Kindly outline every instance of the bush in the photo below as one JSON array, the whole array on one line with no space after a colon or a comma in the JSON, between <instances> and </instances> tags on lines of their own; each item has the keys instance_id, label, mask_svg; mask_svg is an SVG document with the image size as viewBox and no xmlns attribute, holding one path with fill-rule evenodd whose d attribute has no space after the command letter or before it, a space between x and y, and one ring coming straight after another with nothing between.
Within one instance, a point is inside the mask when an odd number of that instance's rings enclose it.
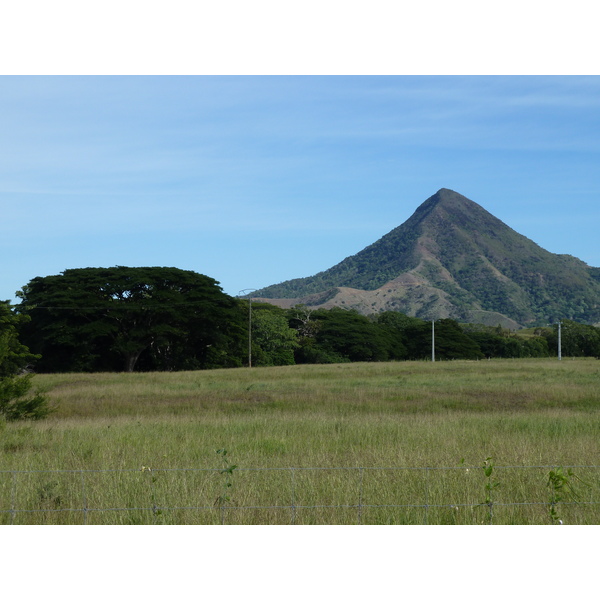
<instances>
[{"instance_id":1,"label":"bush","mask_svg":"<svg viewBox=\"0 0 600 600\"><path fill-rule=\"evenodd\" d=\"M0 415L3 415L7 421L26 419L37 420L44 418L52 411L47 397L37 390L32 390L32 374L0 378Z\"/></svg>"},{"instance_id":2,"label":"bush","mask_svg":"<svg viewBox=\"0 0 600 600\"><path fill-rule=\"evenodd\" d=\"M18 327L29 318L16 315L12 312L9 301L0 302L0 416L9 421L21 419L40 419L46 417L51 410L48 400L41 392L32 389L32 374L21 374L30 363L40 357L30 353L28 348L19 342L18 335Z\"/></svg>"}]
</instances>

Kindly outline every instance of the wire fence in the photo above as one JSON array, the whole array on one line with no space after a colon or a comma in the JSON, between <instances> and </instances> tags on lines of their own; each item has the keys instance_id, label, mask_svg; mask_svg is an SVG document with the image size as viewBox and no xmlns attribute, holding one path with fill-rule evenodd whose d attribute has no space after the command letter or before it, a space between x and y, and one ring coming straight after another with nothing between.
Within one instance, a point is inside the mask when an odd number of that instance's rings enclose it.
<instances>
[{"instance_id":1,"label":"wire fence","mask_svg":"<svg viewBox=\"0 0 600 600\"><path fill-rule=\"evenodd\" d=\"M189 468L159 469L143 466L139 469L75 470L0 470L0 524L366 524L600 524L600 466L565 465L499 466L487 463L482 466L438 467L294 467L260 468Z\"/></svg>"}]
</instances>

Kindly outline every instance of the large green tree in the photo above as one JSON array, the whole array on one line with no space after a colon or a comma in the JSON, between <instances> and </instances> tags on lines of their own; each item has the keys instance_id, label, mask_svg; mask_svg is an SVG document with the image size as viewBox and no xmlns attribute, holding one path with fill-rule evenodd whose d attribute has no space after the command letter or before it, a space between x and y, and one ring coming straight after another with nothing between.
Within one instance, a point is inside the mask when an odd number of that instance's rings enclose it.
<instances>
[{"instance_id":1,"label":"large green tree","mask_svg":"<svg viewBox=\"0 0 600 600\"><path fill-rule=\"evenodd\" d=\"M23 327L23 341L35 352L43 354L37 368L41 371L74 371L117 370L132 371L136 368L174 370L223 366L236 366L240 360L241 344L244 332L243 316L236 300L224 294L216 281L204 275L169 267L130 267L118 266L111 268L88 268L67 270L58 275L34 278L18 293L22 300L17 310L31 317L31 321Z\"/></svg>"},{"instance_id":2,"label":"large green tree","mask_svg":"<svg viewBox=\"0 0 600 600\"><path fill-rule=\"evenodd\" d=\"M435 355L437 359L447 360L452 359L475 359L484 357L478 344L464 333L457 322L451 319L443 319L436 321L434 331L431 322L399 313L387 312L380 314L377 320L380 325L392 331L397 338L402 341L406 349L405 357L412 360L422 360L431 358L433 335L435 331Z\"/></svg>"},{"instance_id":3,"label":"large green tree","mask_svg":"<svg viewBox=\"0 0 600 600\"><path fill-rule=\"evenodd\" d=\"M480 324L463 324L460 329L478 345L485 358L516 358L545 357L549 356L549 349L547 339L538 333L531 334L519 334L498 326L494 327Z\"/></svg>"},{"instance_id":4,"label":"large green tree","mask_svg":"<svg viewBox=\"0 0 600 600\"><path fill-rule=\"evenodd\" d=\"M329 310L321 309L311 312L311 322L313 326L313 330L309 339L310 343L302 343L298 357L298 362L344 362L367 361L382 361L404 357L405 350L401 342L393 337L390 331L355 311L335 307ZM301 331L306 329L306 324L300 320L297 313L291 313L290 324Z\"/></svg>"},{"instance_id":5,"label":"large green tree","mask_svg":"<svg viewBox=\"0 0 600 600\"><path fill-rule=\"evenodd\" d=\"M252 308L252 361L257 366L271 366L290 365L295 363L294 351L298 348L297 332L289 327L286 312L280 308L266 304L254 304Z\"/></svg>"},{"instance_id":6,"label":"large green tree","mask_svg":"<svg viewBox=\"0 0 600 600\"><path fill-rule=\"evenodd\" d=\"M447 360L452 359L479 359L484 357L478 344L464 333L457 322L452 319L441 319L435 323L435 349L436 357Z\"/></svg>"}]
</instances>

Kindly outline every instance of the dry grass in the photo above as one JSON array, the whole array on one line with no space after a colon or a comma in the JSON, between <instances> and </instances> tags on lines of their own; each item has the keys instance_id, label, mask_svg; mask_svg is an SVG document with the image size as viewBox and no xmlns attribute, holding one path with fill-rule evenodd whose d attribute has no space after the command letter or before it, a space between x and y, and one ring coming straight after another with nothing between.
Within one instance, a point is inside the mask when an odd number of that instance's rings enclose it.
<instances>
[{"instance_id":1,"label":"dry grass","mask_svg":"<svg viewBox=\"0 0 600 600\"><path fill-rule=\"evenodd\" d=\"M286 367L168 373L144 373L39 375L37 381L61 406L54 419L114 417L127 415L144 416L184 415L203 416L207 411L231 414L236 412L253 413L262 409L300 412L320 410L377 413L433 413L451 410L480 411L532 410L550 408L584 410L595 410L600 399L600 364L597 360L553 361L545 360L456 361L441 363L358 363L338 365L302 365Z\"/></svg>"},{"instance_id":2,"label":"dry grass","mask_svg":"<svg viewBox=\"0 0 600 600\"><path fill-rule=\"evenodd\" d=\"M343 364L177 373L120 374L74 374L38 376L37 381L59 403L57 412L44 422L3 424L0 440L0 470L6 471L0 484L0 511L14 503L14 471L87 470L84 487L89 490L88 507L146 507L139 511L89 512L88 522L220 522L223 512L213 506L224 478L216 472L158 471L162 469L218 469L223 465L214 450L226 447L238 470L234 472L227 522L357 522L357 508L244 510L240 506L290 506L293 489L296 505L356 504L358 490L363 489L361 522L481 522L486 516L481 508L450 511L448 506L482 502L485 482L480 465L490 455L498 465L598 465L600 446L600 361L507 360L471 362ZM18 474L19 505L48 510L55 506L81 508L81 474ZM528 497L547 499L546 473L528 469L527 476L505 471L498 502ZM498 508L495 522L549 522L544 507ZM81 523L81 512L20 513L44 523L70 517ZM429 472L425 483L423 471L383 471L379 468L456 468L462 459L471 467L469 479L461 469ZM159 516L150 510L152 492L161 506L210 506L210 510L163 510ZM429 504L444 504L443 508L385 509L365 505L424 504L426 490ZM600 522L600 510L591 508L572 515L573 522ZM292 485L290 467L350 468L345 471L297 471ZM597 500L598 470L585 474L592 486L584 492ZM154 492L142 465L153 468ZM288 470L256 472L242 469L277 467ZM356 466L376 470L364 471L360 488Z\"/></svg>"}]
</instances>

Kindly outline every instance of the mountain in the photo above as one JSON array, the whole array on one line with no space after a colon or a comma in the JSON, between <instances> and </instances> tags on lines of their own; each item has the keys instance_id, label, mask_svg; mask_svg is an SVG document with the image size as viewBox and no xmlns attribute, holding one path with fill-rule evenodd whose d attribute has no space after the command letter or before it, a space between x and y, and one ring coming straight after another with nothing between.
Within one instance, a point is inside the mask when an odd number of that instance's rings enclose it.
<instances>
[{"instance_id":1,"label":"mountain","mask_svg":"<svg viewBox=\"0 0 600 600\"><path fill-rule=\"evenodd\" d=\"M285 307L297 304L328 308L338 306L355 309L364 315L390 310L426 319L451 318L465 322L475 322L514 328L551 323L563 318L589 323L600 322L600 268L595 268L572 256L552 254L512 229L476 203L449 189L441 189L422 204L407 221L355 255L349 257L327 270L310 277L294 279L258 290L252 297Z\"/></svg>"}]
</instances>

